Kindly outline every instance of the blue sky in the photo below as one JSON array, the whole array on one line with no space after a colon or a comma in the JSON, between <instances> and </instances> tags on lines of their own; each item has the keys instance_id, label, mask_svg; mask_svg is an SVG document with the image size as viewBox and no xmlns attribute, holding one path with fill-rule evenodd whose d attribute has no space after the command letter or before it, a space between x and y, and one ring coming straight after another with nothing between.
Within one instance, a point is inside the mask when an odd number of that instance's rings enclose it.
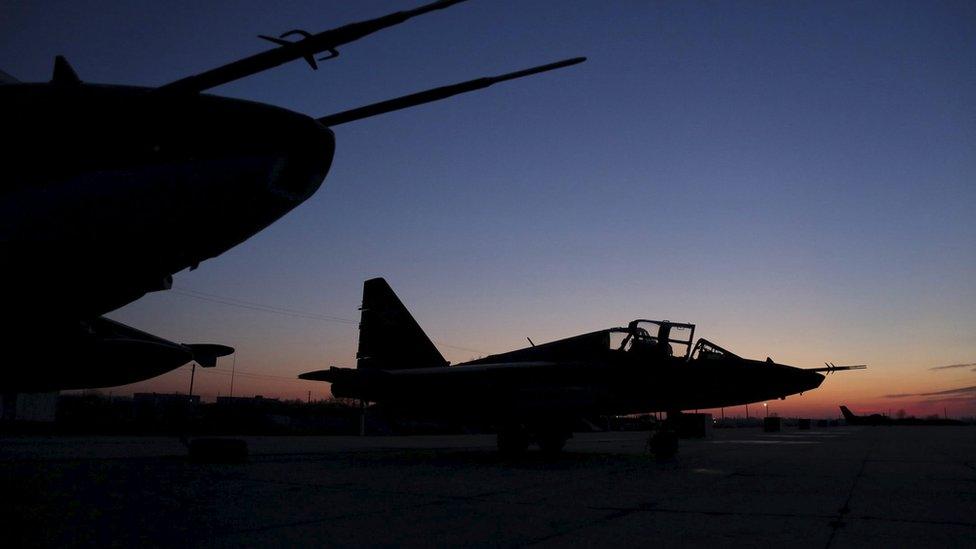
<instances>
[{"instance_id":1,"label":"blue sky","mask_svg":"<svg viewBox=\"0 0 976 549\"><path fill-rule=\"evenodd\" d=\"M315 73L299 62L213 90L318 116L425 88L579 55L590 57L586 64L338 128L334 168L317 194L274 226L194 272L176 275L176 288L355 320L363 279L385 275L435 341L488 353L519 347L528 335L538 342L647 317L696 322L700 334L745 355L809 367L828 361L871 364L871 370L831 378L817 396L794 406L824 407L843 396L881 404L883 394L927 392L974 384L968 369L929 371L928 367L976 361L976 226L971 219L976 200L976 8L971 2L501 2L473 0L351 44ZM65 54L85 81L156 86L266 48L255 36L300 28L316 31L416 5L420 2L318 2L212 2L171 6L155 2L55 2L8 4L0 13L0 68L24 80L47 80L55 54ZM306 370L354 363L355 325L264 313L168 292L148 296L110 316L178 341L216 341L236 346L240 370L287 378ZM239 390L292 396L323 387L277 378L253 378ZM224 390L226 374L202 375L205 394ZM185 370L145 386L183 388ZM444 346L449 360L466 360L476 353Z\"/></svg>"}]
</instances>

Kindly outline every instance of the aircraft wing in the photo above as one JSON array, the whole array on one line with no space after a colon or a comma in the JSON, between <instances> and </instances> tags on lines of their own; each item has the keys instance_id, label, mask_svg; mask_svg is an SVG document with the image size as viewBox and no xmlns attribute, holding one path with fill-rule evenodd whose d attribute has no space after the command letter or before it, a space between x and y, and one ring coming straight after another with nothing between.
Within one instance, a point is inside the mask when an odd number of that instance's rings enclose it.
<instances>
[{"instance_id":1,"label":"aircraft wing","mask_svg":"<svg viewBox=\"0 0 976 549\"><path fill-rule=\"evenodd\" d=\"M267 70L297 59L305 59L313 69L317 68L314 55L327 51L331 54L328 58L338 56L337 47L351 42L383 29L399 24L419 15L449 7L465 0L438 0L410 10L400 11L373 19L357 22L314 34L299 30L288 31L278 38L262 36L262 38L280 45L274 48L159 87L158 91L182 93L196 93ZM283 38L290 35L302 36L297 41L291 42Z\"/></svg>"},{"instance_id":2,"label":"aircraft wing","mask_svg":"<svg viewBox=\"0 0 976 549\"><path fill-rule=\"evenodd\" d=\"M189 349L192 354L194 360L202 367L207 368L216 366L217 358L229 355L233 353L234 349L228 346L216 344L182 344L183 347Z\"/></svg>"},{"instance_id":3,"label":"aircraft wing","mask_svg":"<svg viewBox=\"0 0 976 549\"><path fill-rule=\"evenodd\" d=\"M17 337L21 344L10 350L5 358L19 366L0 370L0 389L9 392L38 392L118 386L152 378L194 361L205 367L215 366L217 358L235 352L231 347L213 344L184 344L173 342L110 319L98 317L82 329L47 329L31 326ZM51 346L50 341L59 341L58 345Z\"/></svg>"},{"instance_id":4,"label":"aircraft wing","mask_svg":"<svg viewBox=\"0 0 976 549\"><path fill-rule=\"evenodd\" d=\"M143 346L149 346L171 349L175 352L182 352L187 358L186 362L193 359L203 367L211 367L215 365L217 358L232 354L234 349L228 346L216 344L184 344L176 343L113 320L101 316L92 323L91 336L99 345L109 348L122 345L138 347Z\"/></svg>"}]
</instances>

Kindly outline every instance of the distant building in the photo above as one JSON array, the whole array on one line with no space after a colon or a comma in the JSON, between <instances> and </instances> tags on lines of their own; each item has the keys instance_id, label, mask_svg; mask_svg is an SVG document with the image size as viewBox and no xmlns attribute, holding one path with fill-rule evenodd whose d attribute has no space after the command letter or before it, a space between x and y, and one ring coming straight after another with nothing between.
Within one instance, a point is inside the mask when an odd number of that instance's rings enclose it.
<instances>
[{"instance_id":1,"label":"distant building","mask_svg":"<svg viewBox=\"0 0 976 549\"><path fill-rule=\"evenodd\" d=\"M261 395L257 395L253 397L218 397L213 416L221 425L235 432L247 432L274 433L291 430L293 421L289 415L292 411L287 404L282 402L277 398L266 398Z\"/></svg>"},{"instance_id":2,"label":"distant building","mask_svg":"<svg viewBox=\"0 0 976 549\"><path fill-rule=\"evenodd\" d=\"M240 397L220 396L216 398L216 403L221 406L263 406L276 404L280 402L278 398L265 398L261 395L256 395L252 397Z\"/></svg>"},{"instance_id":3,"label":"distant building","mask_svg":"<svg viewBox=\"0 0 976 549\"><path fill-rule=\"evenodd\" d=\"M2 411L2 421L7 422L55 422L59 392L55 392L33 393L7 393L0 395L0 411Z\"/></svg>"},{"instance_id":4,"label":"distant building","mask_svg":"<svg viewBox=\"0 0 976 549\"><path fill-rule=\"evenodd\" d=\"M191 395L172 393L134 393L133 398L133 407L136 421L153 423L185 418L189 410L198 406L200 402L200 395Z\"/></svg>"},{"instance_id":5,"label":"distant building","mask_svg":"<svg viewBox=\"0 0 976 549\"><path fill-rule=\"evenodd\" d=\"M132 400L138 405L152 405L157 406L161 405L165 406L174 403L180 403L185 404L189 402L195 405L199 404L200 400L199 395L189 395L178 393L135 393Z\"/></svg>"}]
</instances>

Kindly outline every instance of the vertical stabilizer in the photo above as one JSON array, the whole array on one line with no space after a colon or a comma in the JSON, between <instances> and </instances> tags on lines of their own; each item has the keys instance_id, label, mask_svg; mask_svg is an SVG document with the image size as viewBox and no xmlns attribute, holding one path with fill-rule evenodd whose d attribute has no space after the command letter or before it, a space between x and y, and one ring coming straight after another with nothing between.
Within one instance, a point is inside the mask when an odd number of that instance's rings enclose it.
<instances>
[{"instance_id":1,"label":"vertical stabilizer","mask_svg":"<svg viewBox=\"0 0 976 549\"><path fill-rule=\"evenodd\" d=\"M854 414L845 406L840 406L840 409L845 419L850 423L853 423L859 418Z\"/></svg>"},{"instance_id":2,"label":"vertical stabilizer","mask_svg":"<svg viewBox=\"0 0 976 549\"><path fill-rule=\"evenodd\" d=\"M373 278L364 283L359 342L357 357L357 369L381 369L386 370L437 367L447 366L448 364L388 284L383 278Z\"/></svg>"},{"instance_id":3,"label":"vertical stabilizer","mask_svg":"<svg viewBox=\"0 0 976 549\"><path fill-rule=\"evenodd\" d=\"M0 84L11 84L20 83L17 79L5 72L0 69Z\"/></svg>"}]
</instances>

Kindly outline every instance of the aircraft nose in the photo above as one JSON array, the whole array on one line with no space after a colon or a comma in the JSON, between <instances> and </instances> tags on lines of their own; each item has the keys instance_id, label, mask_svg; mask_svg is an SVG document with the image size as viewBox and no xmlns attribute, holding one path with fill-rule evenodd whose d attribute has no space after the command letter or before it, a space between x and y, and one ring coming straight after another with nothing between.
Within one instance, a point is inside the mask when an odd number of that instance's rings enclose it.
<instances>
[{"instance_id":1,"label":"aircraft nose","mask_svg":"<svg viewBox=\"0 0 976 549\"><path fill-rule=\"evenodd\" d=\"M794 377L798 386L802 387L801 391L816 389L821 385L825 378L825 376L819 373L798 368L795 368Z\"/></svg>"},{"instance_id":2,"label":"aircraft nose","mask_svg":"<svg viewBox=\"0 0 976 549\"><path fill-rule=\"evenodd\" d=\"M330 129L311 119L306 119L288 132L284 153L279 156L272 168L268 183L268 191L275 197L296 205L308 199L319 187L327 174L332 162L335 147L334 134Z\"/></svg>"}]
</instances>

